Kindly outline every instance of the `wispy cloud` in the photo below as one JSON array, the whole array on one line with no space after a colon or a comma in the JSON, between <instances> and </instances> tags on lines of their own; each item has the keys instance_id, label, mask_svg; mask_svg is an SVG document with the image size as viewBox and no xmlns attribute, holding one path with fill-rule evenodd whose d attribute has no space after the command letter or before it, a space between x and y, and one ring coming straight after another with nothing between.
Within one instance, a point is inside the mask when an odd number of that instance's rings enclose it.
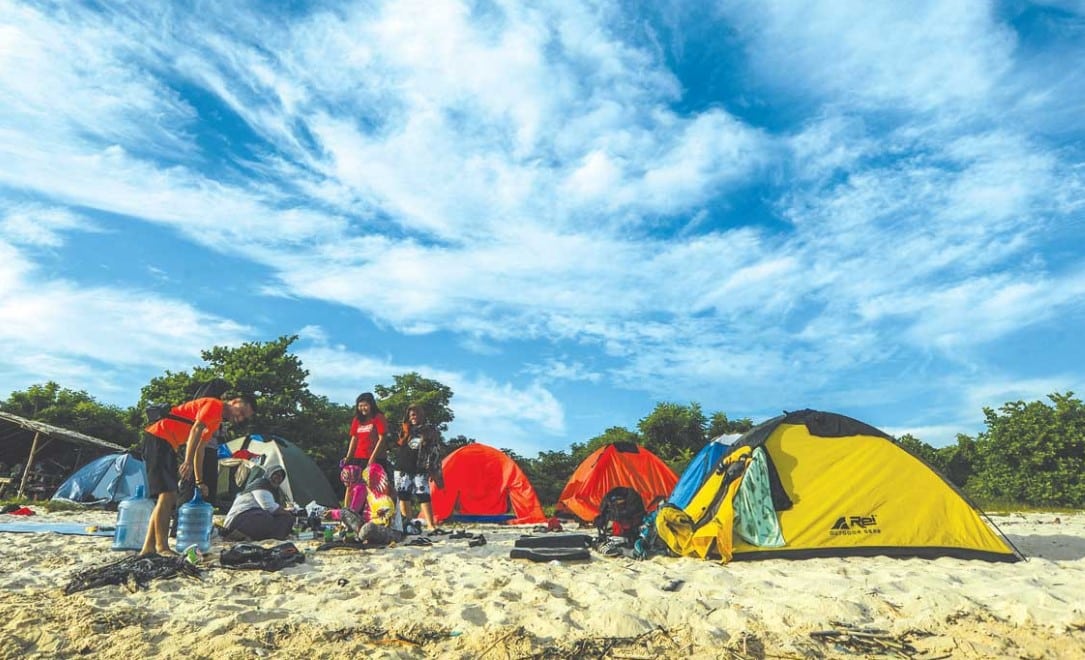
<instances>
[{"instance_id":1,"label":"wispy cloud","mask_svg":"<svg viewBox=\"0 0 1085 660\"><path fill-rule=\"evenodd\" d=\"M738 27L757 75L785 95L800 94L827 104L859 110L939 112L950 110L955 114L997 93L1000 80L1011 67L1015 38L1013 31L997 20L990 3L976 2L951 3L923 2L871 6L863 3L719 2L721 15Z\"/></svg>"},{"instance_id":2,"label":"wispy cloud","mask_svg":"<svg viewBox=\"0 0 1085 660\"><path fill-rule=\"evenodd\" d=\"M563 405L544 387L536 383L520 387L483 376L474 377L458 372L422 364L401 364L386 358L350 350L344 347L323 345L319 330L310 328L304 334L314 340L295 351L311 374L310 385L314 391L337 401L353 401L359 392L371 391L376 384L391 385L395 375L411 372L418 372L449 386L454 394L450 404L456 416L449 429L451 435L461 434L491 445L509 448L528 455L548 437L560 437L566 432Z\"/></svg>"},{"instance_id":3,"label":"wispy cloud","mask_svg":"<svg viewBox=\"0 0 1085 660\"><path fill-rule=\"evenodd\" d=\"M584 381L594 383L602 382L603 374L596 370L591 369L581 362L576 360L571 361L556 359L549 359L541 363L525 365L524 371L541 382L574 381Z\"/></svg>"},{"instance_id":4,"label":"wispy cloud","mask_svg":"<svg viewBox=\"0 0 1085 660\"><path fill-rule=\"evenodd\" d=\"M0 340L6 348L0 356L0 367L13 382L40 382L53 379L68 387L87 389L116 404L133 404L132 385L162 368L184 369L197 360L201 350L213 345L238 343L251 337L251 329L234 321L210 314L184 301L165 298L143 289L102 286L87 286L64 279L48 278L24 252L25 246L57 248L63 244L67 230L94 230L94 225L64 209L34 205L12 207L0 220Z\"/></svg>"},{"instance_id":5,"label":"wispy cloud","mask_svg":"<svg viewBox=\"0 0 1085 660\"><path fill-rule=\"evenodd\" d=\"M47 248L60 246L64 241L63 234L73 231L98 231L95 223L67 209L27 204L6 205L0 200L0 237L15 245Z\"/></svg>"},{"instance_id":6,"label":"wispy cloud","mask_svg":"<svg viewBox=\"0 0 1085 660\"><path fill-rule=\"evenodd\" d=\"M628 6L603 2L544 6L446 1L320 5L295 11L211 3L197 11L140 3L55 8L0 0L0 186L33 202L6 207L0 230L8 258L0 268L4 315L30 316L35 338L22 352L55 355L75 369L81 359L136 365L169 341L178 353L252 335L251 327L173 300L161 303L202 330L175 337L125 322L118 309L140 309L136 317L166 313L141 293L143 287L86 287L37 272L33 250L59 247L100 211L166 227L193 244L258 263L272 274L254 288L279 300L316 300L345 305L392 332L410 336L440 332L468 350L495 356L511 341L547 342L563 357L522 360L536 384L512 386L503 377L464 373L400 356L377 357L345 345L314 323L306 361L322 391L352 401L360 372L377 382L417 363L462 388L462 410L493 420L489 432L527 443L525 428L561 434L565 412L543 382L580 382L761 410L767 397L828 401L855 392L855 378L937 353L981 362L985 347L1080 306L1081 255L1056 248L1081 238L1085 190L1080 145L1053 136L1082 136L1080 73L1056 73L1048 59L1082 53L1076 39L1055 35L1050 49L1031 43L988 3L924 3L887 6L725 2L712 13L673 12L666 28L680 35L685 20L716 21L741 50L733 56L743 88L695 110L683 109L687 83L667 67L669 47L685 62L699 45L676 38L667 44L626 34ZM60 336L77 313L115 332L117 344ZM887 379L861 397L880 402L913 391ZM962 398L955 383L931 386L936 395ZM732 202L741 196L756 197L757 215Z\"/></svg>"}]
</instances>

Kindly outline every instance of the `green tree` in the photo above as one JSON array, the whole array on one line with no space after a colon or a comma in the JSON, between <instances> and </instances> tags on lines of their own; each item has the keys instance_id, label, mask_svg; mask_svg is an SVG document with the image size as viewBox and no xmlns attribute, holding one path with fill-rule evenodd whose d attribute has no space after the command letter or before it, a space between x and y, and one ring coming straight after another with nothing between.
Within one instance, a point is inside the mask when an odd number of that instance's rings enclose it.
<instances>
[{"instance_id":1,"label":"green tree","mask_svg":"<svg viewBox=\"0 0 1085 660\"><path fill-rule=\"evenodd\" d=\"M258 398L259 410L253 422L270 433L278 433L300 444L305 442L305 436L310 434L311 414L317 406L317 397L310 392L307 381L309 373L296 355L289 353L289 346L298 339L294 334L266 342L247 342L236 348L216 347L201 354L208 365L208 372L193 374L200 380L213 376L220 376L235 385L237 393L247 393Z\"/></svg>"},{"instance_id":2,"label":"green tree","mask_svg":"<svg viewBox=\"0 0 1085 660\"><path fill-rule=\"evenodd\" d=\"M539 453L536 458L523 460L520 465L534 488L541 503L545 506L552 506L556 504L562 490L570 477L582 460L577 460L570 452L558 451L545 451Z\"/></svg>"},{"instance_id":3,"label":"green tree","mask_svg":"<svg viewBox=\"0 0 1085 660\"><path fill-rule=\"evenodd\" d=\"M415 372L394 376L394 382L392 386L376 385L374 389L381 408L392 425L397 425L405 419L408 406L412 404L420 405L425 411L428 420L443 432L447 431L448 425L454 418L454 414L449 404L454 392L447 386L435 380L426 378Z\"/></svg>"},{"instance_id":4,"label":"green tree","mask_svg":"<svg viewBox=\"0 0 1085 660\"><path fill-rule=\"evenodd\" d=\"M603 433L592 438L583 444L573 443L571 447L571 456L578 464L594 451L609 444L620 443L642 444L642 439L640 435L624 427L614 426L606 429Z\"/></svg>"},{"instance_id":5,"label":"green tree","mask_svg":"<svg viewBox=\"0 0 1085 660\"><path fill-rule=\"evenodd\" d=\"M716 412L711 417L708 425L707 438L711 439L728 434L744 433L753 427L753 421L749 418L743 418L735 420L730 420L726 414L722 412Z\"/></svg>"},{"instance_id":6,"label":"green tree","mask_svg":"<svg viewBox=\"0 0 1085 660\"><path fill-rule=\"evenodd\" d=\"M655 409L638 423L638 429L643 440L643 444L672 467L677 473L685 469L691 459L706 443L707 422L699 404L694 402L686 406L668 402L661 402L656 405Z\"/></svg>"},{"instance_id":7,"label":"green tree","mask_svg":"<svg viewBox=\"0 0 1085 660\"><path fill-rule=\"evenodd\" d=\"M1005 403L998 411L984 408L986 430L978 435L975 445L978 462L975 476L967 481L966 491L985 501L1022 503L1031 505L1085 507L1085 421L1085 405L1070 392L1065 394L1053 393L1048 398L1052 405L1039 401L1027 403L1020 401Z\"/></svg>"},{"instance_id":8,"label":"green tree","mask_svg":"<svg viewBox=\"0 0 1085 660\"><path fill-rule=\"evenodd\" d=\"M935 469L956 486L963 488L973 472L973 465L975 458L975 447L974 440L965 434L957 434L957 444L939 448L935 448L910 434L905 434L896 440L900 445Z\"/></svg>"},{"instance_id":9,"label":"green tree","mask_svg":"<svg viewBox=\"0 0 1085 660\"><path fill-rule=\"evenodd\" d=\"M249 394L254 396L259 404L257 414L242 427L230 431L234 435L249 429L257 433L279 435L297 444L312 456L333 485L338 483L338 462L345 452L352 407L333 403L325 397L314 395L309 389L307 381L308 373L297 356L289 352L290 345L297 340L297 336L284 336L270 342L250 342L234 348L218 346L200 353L206 364L194 367L191 372L166 372L163 376L155 378L141 390L140 403L129 414L135 424L142 424L142 409L150 402L179 402L185 400L196 383L218 376L233 384L235 388L228 394Z\"/></svg>"},{"instance_id":10,"label":"green tree","mask_svg":"<svg viewBox=\"0 0 1085 660\"><path fill-rule=\"evenodd\" d=\"M296 336L285 336L269 342L249 342L235 348L219 346L200 352L205 364L194 367L191 371L167 372L162 376L153 378L141 391L140 401L133 413L138 418L146 405L152 402L180 403L188 399L192 390L200 383L219 376L234 386L223 398L243 394L254 396L258 404L258 412L248 423L248 428L259 429L263 433L275 433L294 440L297 413L310 407L315 397L309 392L307 383L308 371L303 368L298 357L288 352L289 345L296 340Z\"/></svg>"},{"instance_id":11,"label":"green tree","mask_svg":"<svg viewBox=\"0 0 1085 660\"><path fill-rule=\"evenodd\" d=\"M70 430L82 433L126 447L134 446L138 440L138 433L130 427L126 420L126 412L119 407L100 403L86 392L62 388L56 382L50 381L44 384L33 385L23 391L12 392L8 399L0 403L0 409L25 418L39 421Z\"/></svg>"},{"instance_id":12,"label":"green tree","mask_svg":"<svg viewBox=\"0 0 1085 660\"><path fill-rule=\"evenodd\" d=\"M956 444L938 448L935 453L933 464L939 471L953 483L959 487L964 488L975 473L978 460L976 440L965 434L957 434L956 439Z\"/></svg>"},{"instance_id":13,"label":"green tree","mask_svg":"<svg viewBox=\"0 0 1085 660\"><path fill-rule=\"evenodd\" d=\"M476 440L460 434L450 439L446 440L446 446L449 453L463 446L476 442Z\"/></svg>"},{"instance_id":14,"label":"green tree","mask_svg":"<svg viewBox=\"0 0 1085 660\"><path fill-rule=\"evenodd\" d=\"M0 402L0 409L15 415L95 437L125 447L134 446L139 436L127 425L125 411L117 407L100 403L85 392L63 388L51 381L44 384L33 385L23 391L12 392L6 401ZM46 489L59 485L60 479L96 456L106 453L107 449L89 445L60 441L46 437L38 443L34 459L35 469L40 470L47 480L38 484ZM27 443L22 448L9 444L4 449L5 459L16 465L23 465L28 457L31 434L27 434ZM8 467L5 463L3 476L7 476Z\"/></svg>"},{"instance_id":15,"label":"green tree","mask_svg":"<svg viewBox=\"0 0 1085 660\"><path fill-rule=\"evenodd\" d=\"M912 435L907 433L897 438L897 443L914 455L922 459L930 465L937 467L936 454L935 448Z\"/></svg>"}]
</instances>

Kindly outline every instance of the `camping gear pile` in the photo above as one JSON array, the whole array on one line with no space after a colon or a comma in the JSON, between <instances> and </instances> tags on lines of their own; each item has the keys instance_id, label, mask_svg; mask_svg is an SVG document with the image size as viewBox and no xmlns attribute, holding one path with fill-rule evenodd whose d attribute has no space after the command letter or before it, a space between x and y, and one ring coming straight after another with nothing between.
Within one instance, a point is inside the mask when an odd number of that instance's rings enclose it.
<instances>
[{"instance_id":1,"label":"camping gear pile","mask_svg":"<svg viewBox=\"0 0 1085 660\"><path fill-rule=\"evenodd\" d=\"M187 561L182 557L168 557L156 555L146 556L132 555L118 561L102 566L80 571L74 574L64 589L64 593L68 595L86 590L108 585L124 585L132 594L145 587L152 581L158 579L168 579L181 575L199 578L201 571L199 567Z\"/></svg>"}]
</instances>

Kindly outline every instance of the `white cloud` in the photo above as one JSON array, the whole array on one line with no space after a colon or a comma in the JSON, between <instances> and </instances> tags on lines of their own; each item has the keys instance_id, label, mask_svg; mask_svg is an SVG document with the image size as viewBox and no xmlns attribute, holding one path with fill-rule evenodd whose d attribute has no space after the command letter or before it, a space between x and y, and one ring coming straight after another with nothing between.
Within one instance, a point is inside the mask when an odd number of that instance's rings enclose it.
<instances>
[{"instance_id":1,"label":"white cloud","mask_svg":"<svg viewBox=\"0 0 1085 660\"><path fill-rule=\"evenodd\" d=\"M728 398L724 384L741 380L750 394L729 399L754 407L754 396L813 396L845 389L831 380L893 355L978 349L1078 305L1082 284L1077 255L1050 260L1047 241L1077 244L1084 198L1079 154L1050 146L1051 122L1024 115L1066 117L1060 130L1081 131L1071 83L1019 61L1014 36L985 3L930 3L872 6L721 3L721 14L745 45L752 92L769 115L785 106L796 128L759 128L728 113L732 98L703 110L675 110L685 91L661 51L645 49L613 28L619 5L495 3L486 11L453 1L356 4L284 19L272 10L240 14L229 4L206 4L199 13L138 3L115 11L73 6L63 12L0 0L0 186L43 204L6 210L0 225L4 319L28 318L22 355L56 354L50 370L77 369L84 359L137 367L168 343L171 357L249 336L252 329L186 305L158 307L139 291L38 280L32 263L13 246L56 247L73 232L87 230L83 213L47 206L100 210L170 227L193 243L263 264L275 274L257 287L267 295L343 303L383 327L410 335L448 330L460 345L494 354L511 338L575 343L604 352L606 372L564 359L542 364L554 376L660 393L709 391ZM455 383L463 409L498 424L478 431L527 443L524 427L555 435L564 428L562 408L541 384L513 386L488 377L439 372ZM318 326L304 328L324 391L351 401L359 388L386 381L409 360L340 347ZM731 210L730 192L753 187L772 217ZM136 325L166 313L181 314L182 331ZM95 320L86 336L66 337L57 329L80 318Z\"/></svg>"},{"instance_id":2,"label":"white cloud","mask_svg":"<svg viewBox=\"0 0 1085 660\"><path fill-rule=\"evenodd\" d=\"M5 0L0 3L0 97L4 98L4 112L0 117L0 131L12 127L34 127L33 136L46 142L59 141L82 143L87 141L122 144L149 154L177 156L191 151L184 127L194 118L193 110L166 87L146 68L130 66L131 58L147 56L142 40L134 37L143 31L142 26L112 22L99 14L71 6L64 12L48 14L25 4Z\"/></svg>"},{"instance_id":3,"label":"white cloud","mask_svg":"<svg viewBox=\"0 0 1085 660\"><path fill-rule=\"evenodd\" d=\"M16 248L0 239L0 342L6 348L0 356L0 368L10 380L31 384L51 379L73 388L83 388L111 398L115 395L129 398L114 403L132 404L131 389L121 392L118 381L138 387L139 377L166 369L185 369L209 345L238 344L251 337L251 329L238 323L202 311L185 302L143 290L101 286L84 286L62 279L48 279ZM36 218L63 219L46 225L54 230L67 225L82 226L62 211L42 207L33 211ZM60 240L58 234L50 236L50 241Z\"/></svg>"},{"instance_id":4,"label":"white cloud","mask_svg":"<svg viewBox=\"0 0 1085 660\"><path fill-rule=\"evenodd\" d=\"M968 281L939 292L929 292L926 300L916 301L920 306L912 331L919 343L937 345L948 351L975 345L1050 319L1068 305L1079 305L1085 293L1085 278L1080 273L1075 277L1061 277L1057 286L1049 280L1019 281L993 277Z\"/></svg>"},{"instance_id":5,"label":"white cloud","mask_svg":"<svg viewBox=\"0 0 1085 660\"><path fill-rule=\"evenodd\" d=\"M1046 273L1034 257L1044 244L1044 225L1055 210L1049 192L1077 179L1053 154L1015 133L1000 131L948 137L938 128L929 135L917 136L914 131L900 131L890 136L910 142L913 150L896 157L877 156L881 164L865 164L866 155L847 162L854 173L841 181L818 179L807 188L799 188L781 211L796 224L798 236L795 242L804 283L797 285L826 302L825 313L843 313L850 323L866 326L872 340L882 342L888 337L878 326L891 318L895 340L908 339L917 350L934 345L947 349L981 345L1033 323L1049 319L1079 295L1078 275L1071 271ZM798 137L804 162L839 162L838 152L830 144Z\"/></svg>"},{"instance_id":6,"label":"white cloud","mask_svg":"<svg viewBox=\"0 0 1085 660\"><path fill-rule=\"evenodd\" d=\"M0 202L0 237L16 245L44 247L58 247L64 243L63 233L76 230L83 231L97 231L96 225L91 221L76 214L67 209L52 207L45 207L31 204L7 205Z\"/></svg>"},{"instance_id":7,"label":"white cloud","mask_svg":"<svg viewBox=\"0 0 1085 660\"><path fill-rule=\"evenodd\" d=\"M311 374L309 381L312 390L338 402L352 402L360 392L371 391L376 384L390 385L398 374L416 372L449 386L454 394L450 404L456 416L449 429L449 435L462 434L488 444L527 453L544 443L547 437L559 437L565 433L565 419L562 404L544 387L536 383L521 387L482 376L472 376L456 371L424 365L397 364L391 360L339 346L316 345L299 348L296 353Z\"/></svg>"},{"instance_id":8,"label":"white cloud","mask_svg":"<svg viewBox=\"0 0 1085 660\"><path fill-rule=\"evenodd\" d=\"M0 294L9 295L21 288L23 281L34 268L33 264L14 246L0 239Z\"/></svg>"},{"instance_id":9,"label":"white cloud","mask_svg":"<svg viewBox=\"0 0 1085 660\"><path fill-rule=\"evenodd\" d=\"M907 432L935 447L955 444L957 434L961 433L974 437L986 430L983 408L991 408L997 412L1002 405L1008 402L1021 401L1027 402L1040 401L1049 405L1048 395L1057 392L1080 391L1082 382L1079 377L1065 374L1059 374L1038 378L1024 378L1002 374L995 374L986 370L964 377L953 377L959 384L956 396L945 401L941 409L917 415L917 421L882 429L897 437ZM937 419L940 423L931 423L930 419Z\"/></svg>"},{"instance_id":10,"label":"white cloud","mask_svg":"<svg viewBox=\"0 0 1085 660\"><path fill-rule=\"evenodd\" d=\"M987 98L1011 66L1015 39L1012 31L997 22L989 2L929 2L880 4L860 3L719 2L718 8L749 44L748 52L760 78L791 95L799 90L829 104L858 108L937 110L953 105L958 113L979 110L972 105Z\"/></svg>"},{"instance_id":11,"label":"white cloud","mask_svg":"<svg viewBox=\"0 0 1085 660\"><path fill-rule=\"evenodd\" d=\"M121 366L173 363L196 355L209 345L239 343L247 338L248 329L232 321L213 317L182 302L139 291L127 291L104 287L77 287L62 281L45 283L37 282L13 290L7 289L0 305L0 338L13 354L29 346L45 348L58 356L75 356Z\"/></svg>"},{"instance_id":12,"label":"white cloud","mask_svg":"<svg viewBox=\"0 0 1085 660\"><path fill-rule=\"evenodd\" d=\"M559 381L582 381L594 383L602 382L603 374L590 368L581 362L576 360L548 359L540 363L526 365L524 371L543 383Z\"/></svg>"}]
</instances>

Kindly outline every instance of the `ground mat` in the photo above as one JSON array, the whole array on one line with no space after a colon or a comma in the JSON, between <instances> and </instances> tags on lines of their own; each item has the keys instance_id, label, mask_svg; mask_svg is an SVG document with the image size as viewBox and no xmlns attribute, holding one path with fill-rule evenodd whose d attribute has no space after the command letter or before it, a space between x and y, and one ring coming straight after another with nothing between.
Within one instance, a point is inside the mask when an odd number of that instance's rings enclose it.
<instances>
[{"instance_id":1,"label":"ground mat","mask_svg":"<svg viewBox=\"0 0 1085 660\"><path fill-rule=\"evenodd\" d=\"M557 548L515 548L510 551L510 558L517 559L525 559L536 562L588 560L592 557L589 549L585 548L559 547Z\"/></svg>"},{"instance_id":2,"label":"ground mat","mask_svg":"<svg viewBox=\"0 0 1085 660\"><path fill-rule=\"evenodd\" d=\"M0 524L0 532L27 533L45 533L49 532L70 535L115 536L113 527L98 526L87 523L51 523L25 522L7 522Z\"/></svg>"},{"instance_id":3,"label":"ground mat","mask_svg":"<svg viewBox=\"0 0 1085 660\"><path fill-rule=\"evenodd\" d=\"M593 540L592 536L585 534L564 534L556 535L522 537L516 540L514 545L518 548L585 548L589 546Z\"/></svg>"}]
</instances>

